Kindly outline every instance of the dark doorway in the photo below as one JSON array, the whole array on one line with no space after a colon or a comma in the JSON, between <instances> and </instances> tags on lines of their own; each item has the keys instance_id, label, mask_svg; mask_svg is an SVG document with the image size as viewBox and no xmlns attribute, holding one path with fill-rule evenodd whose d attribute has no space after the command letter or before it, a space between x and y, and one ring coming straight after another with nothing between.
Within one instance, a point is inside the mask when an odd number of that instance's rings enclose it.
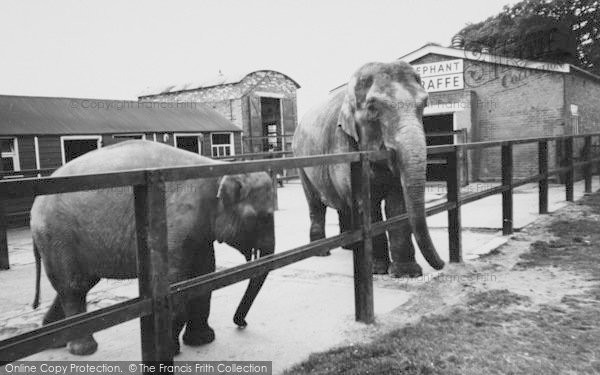
<instances>
[{"instance_id":1,"label":"dark doorway","mask_svg":"<svg viewBox=\"0 0 600 375\"><path fill-rule=\"evenodd\" d=\"M453 129L453 114L444 114L440 115L424 116L423 123L426 136L426 142L427 146L441 145L448 144L453 144L454 137L452 133ZM447 174L446 162L444 156L433 155L428 156L427 177L427 181L445 181Z\"/></svg>"},{"instance_id":2,"label":"dark doorway","mask_svg":"<svg viewBox=\"0 0 600 375\"><path fill-rule=\"evenodd\" d=\"M176 147L182 149L198 154L200 153L200 149L199 136L193 135L195 136L182 136L176 135Z\"/></svg>"},{"instance_id":3,"label":"dark doorway","mask_svg":"<svg viewBox=\"0 0 600 375\"><path fill-rule=\"evenodd\" d=\"M261 97L261 112L263 132L263 152L277 151L282 151L281 111L280 99L277 98Z\"/></svg>"},{"instance_id":4,"label":"dark doorway","mask_svg":"<svg viewBox=\"0 0 600 375\"><path fill-rule=\"evenodd\" d=\"M63 139L64 155L64 162L67 163L72 160L86 153L94 150L99 147L99 139Z\"/></svg>"}]
</instances>

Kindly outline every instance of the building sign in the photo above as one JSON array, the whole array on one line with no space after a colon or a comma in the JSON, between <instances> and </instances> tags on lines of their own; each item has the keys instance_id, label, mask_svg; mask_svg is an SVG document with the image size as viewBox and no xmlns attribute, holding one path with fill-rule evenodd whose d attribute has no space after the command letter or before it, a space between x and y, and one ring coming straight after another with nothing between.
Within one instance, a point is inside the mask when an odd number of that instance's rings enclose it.
<instances>
[{"instance_id":1,"label":"building sign","mask_svg":"<svg viewBox=\"0 0 600 375\"><path fill-rule=\"evenodd\" d=\"M456 90L464 88L463 69L463 59L457 59L455 60L449 60L432 63L411 65L420 74L423 87L424 87L427 92L434 92Z\"/></svg>"}]
</instances>

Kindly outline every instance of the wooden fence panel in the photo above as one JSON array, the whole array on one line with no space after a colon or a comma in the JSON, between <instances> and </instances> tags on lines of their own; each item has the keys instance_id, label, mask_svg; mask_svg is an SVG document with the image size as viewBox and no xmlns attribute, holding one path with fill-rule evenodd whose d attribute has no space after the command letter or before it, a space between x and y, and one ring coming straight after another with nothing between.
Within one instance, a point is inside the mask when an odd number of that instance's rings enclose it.
<instances>
[{"instance_id":1,"label":"wooden fence panel","mask_svg":"<svg viewBox=\"0 0 600 375\"><path fill-rule=\"evenodd\" d=\"M354 271L355 307L355 316L356 320L369 324L374 322L373 289L373 278L372 274L373 266L372 222L371 213L371 189L370 166L368 158L362 153L359 161L351 164L351 176L353 199L354 206L353 213L355 217L353 221L354 229L362 230L362 245L354 249L353 257Z\"/></svg>"},{"instance_id":2,"label":"wooden fence panel","mask_svg":"<svg viewBox=\"0 0 600 375\"><path fill-rule=\"evenodd\" d=\"M502 202L503 222L502 220L503 235L508 235L513 233L513 190L512 186L513 172L512 144L502 145L501 152L502 174L502 185L509 188L502 192Z\"/></svg>"}]
</instances>

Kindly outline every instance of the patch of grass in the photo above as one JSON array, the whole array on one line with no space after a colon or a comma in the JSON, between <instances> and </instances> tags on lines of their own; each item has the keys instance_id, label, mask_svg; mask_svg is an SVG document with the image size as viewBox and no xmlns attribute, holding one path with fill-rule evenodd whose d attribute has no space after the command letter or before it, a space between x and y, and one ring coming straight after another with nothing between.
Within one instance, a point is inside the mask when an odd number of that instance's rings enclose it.
<instances>
[{"instance_id":1,"label":"patch of grass","mask_svg":"<svg viewBox=\"0 0 600 375\"><path fill-rule=\"evenodd\" d=\"M517 311L509 313L494 309L480 310L459 308L444 316L425 317L418 323L393 332L370 344L351 346L311 355L308 360L286 372L286 374L476 374L531 374L594 373L594 369L600 370L600 362L593 362L594 358L600 358L600 349L594 344L600 341L599 318L584 314L569 315L562 311L545 308L538 312Z\"/></svg>"},{"instance_id":2,"label":"patch of grass","mask_svg":"<svg viewBox=\"0 0 600 375\"><path fill-rule=\"evenodd\" d=\"M469 295L465 308L456 308L448 314L424 317L417 323L389 333L371 343L344 347L311 355L308 360L288 370L286 374L472 374L561 374L565 373L588 374L600 373L600 313L600 246L600 223L582 215L580 220L555 220L549 228L558 240L537 242L531 245L531 251L522 255L519 267L558 267L588 275L590 280L597 281L596 285L584 294L563 297L562 306L544 305L537 311L514 309L509 311L506 307L529 302L528 298L505 290L494 290ZM600 213L600 194L586 197L581 203L594 213Z\"/></svg>"},{"instance_id":3,"label":"patch of grass","mask_svg":"<svg viewBox=\"0 0 600 375\"><path fill-rule=\"evenodd\" d=\"M529 297L513 293L505 289L501 290L491 290L483 292L470 294L466 304L471 307L476 308L482 308L486 309L493 308L503 308L512 305L517 305L531 301Z\"/></svg>"},{"instance_id":4,"label":"patch of grass","mask_svg":"<svg viewBox=\"0 0 600 375\"><path fill-rule=\"evenodd\" d=\"M498 248L494 248L496 249L492 249L490 252L483 254L479 255L479 258L486 258L495 256L503 254L501 250Z\"/></svg>"}]
</instances>

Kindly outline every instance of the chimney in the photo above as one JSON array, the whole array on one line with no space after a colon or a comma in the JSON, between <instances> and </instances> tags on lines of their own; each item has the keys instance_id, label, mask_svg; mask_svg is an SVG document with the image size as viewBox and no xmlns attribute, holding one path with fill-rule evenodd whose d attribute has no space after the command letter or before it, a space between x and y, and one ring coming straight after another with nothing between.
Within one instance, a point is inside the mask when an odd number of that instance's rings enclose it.
<instances>
[{"instance_id":1,"label":"chimney","mask_svg":"<svg viewBox=\"0 0 600 375\"><path fill-rule=\"evenodd\" d=\"M464 38L462 35L458 34L457 34L453 36L451 40L451 46L452 48L463 49L464 47Z\"/></svg>"}]
</instances>

